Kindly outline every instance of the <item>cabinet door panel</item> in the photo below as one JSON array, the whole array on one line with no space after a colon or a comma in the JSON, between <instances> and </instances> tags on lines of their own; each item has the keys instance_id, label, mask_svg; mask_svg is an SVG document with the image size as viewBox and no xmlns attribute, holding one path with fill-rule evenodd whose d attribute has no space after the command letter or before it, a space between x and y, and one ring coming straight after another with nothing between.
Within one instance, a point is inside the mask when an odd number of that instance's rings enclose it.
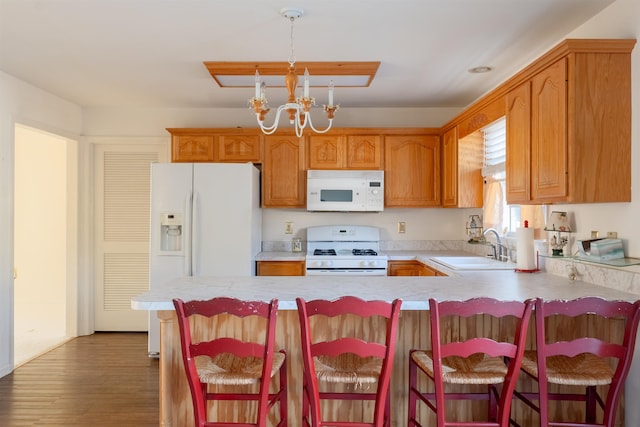
<instances>
[{"instance_id":1,"label":"cabinet door panel","mask_svg":"<svg viewBox=\"0 0 640 427\"><path fill-rule=\"evenodd\" d=\"M344 167L346 153L344 147L342 136L314 136L308 136L309 152L309 169L338 169Z\"/></svg>"},{"instance_id":2,"label":"cabinet door panel","mask_svg":"<svg viewBox=\"0 0 640 427\"><path fill-rule=\"evenodd\" d=\"M257 276L305 276L305 265L304 261L258 261L256 270L257 272Z\"/></svg>"},{"instance_id":3,"label":"cabinet door panel","mask_svg":"<svg viewBox=\"0 0 640 427\"><path fill-rule=\"evenodd\" d=\"M382 140L381 136L371 135L349 135L347 138L347 168L354 169L382 169Z\"/></svg>"},{"instance_id":4,"label":"cabinet door panel","mask_svg":"<svg viewBox=\"0 0 640 427\"><path fill-rule=\"evenodd\" d=\"M527 203L530 199L530 166L531 92L531 82L526 82L507 94L506 100L506 199L508 204Z\"/></svg>"},{"instance_id":5,"label":"cabinet door panel","mask_svg":"<svg viewBox=\"0 0 640 427\"><path fill-rule=\"evenodd\" d=\"M264 158L262 175L263 207L305 207L305 178L303 145L300 139L294 136L286 136L271 135L264 138Z\"/></svg>"},{"instance_id":6,"label":"cabinet door panel","mask_svg":"<svg viewBox=\"0 0 640 427\"><path fill-rule=\"evenodd\" d=\"M214 135L182 135L172 137L172 162L214 162Z\"/></svg>"},{"instance_id":7,"label":"cabinet door panel","mask_svg":"<svg viewBox=\"0 0 640 427\"><path fill-rule=\"evenodd\" d=\"M261 162L260 135L219 135L217 144L218 150L218 160L222 162Z\"/></svg>"},{"instance_id":8,"label":"cabinet door panel","mask_svg":"<svg viewBox=\"0 0 640 427\"><path fill-rule=\"evenodd\" d=\"M538 202L551 201L564 201L567 196L567 90L567 70L566 59L561 59L532 78L531 155L532 178L531 189L531 197Z\"/></svg>"},{"instance_id":9,"label":"cabinet door panel","mask_svg":"<svg viewBox=\"0 0 640 427\"><path fill-rule=\"evenodd\" d=\"M438 135L408 135L404 136L385 136L385 205L391 207L431 207L440 205L440 144Z\"/></svg>"}]
</instances>

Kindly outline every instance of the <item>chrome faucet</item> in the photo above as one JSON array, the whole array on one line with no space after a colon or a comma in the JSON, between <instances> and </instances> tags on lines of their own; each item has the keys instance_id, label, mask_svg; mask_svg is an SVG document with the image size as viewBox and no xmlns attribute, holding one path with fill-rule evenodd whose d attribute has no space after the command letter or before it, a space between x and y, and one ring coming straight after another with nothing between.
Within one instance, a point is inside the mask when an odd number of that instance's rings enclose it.
<instances>
[{"instance_id":1,"label":"chrome faucet","mask_svg":"<svg viewBox=\"0 0 640 427\"><path fill-rule=\"evenodd\" d=\"M507 257L504 253L504 251L506 248L501 242L500 236L498 232L493 228L488 228L482 232L485 237L485 242L487 233L491 233L495 236L496 244L490 244L493 252L492 257L497 260L502 261L506 261Z\"/></svg>"}]
</instances>

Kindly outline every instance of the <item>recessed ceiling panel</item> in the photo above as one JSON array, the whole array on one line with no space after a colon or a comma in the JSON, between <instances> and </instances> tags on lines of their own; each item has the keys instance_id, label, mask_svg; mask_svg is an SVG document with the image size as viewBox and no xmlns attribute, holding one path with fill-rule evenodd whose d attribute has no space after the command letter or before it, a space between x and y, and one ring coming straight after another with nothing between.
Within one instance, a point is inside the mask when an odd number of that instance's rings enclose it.
<instances>
[{"instance_id":1,"label":"recessed ceiling panel","mask_svg":"<svg viewBox=\"0 0 640 427\"><path fill-rule=\"evenodd\" d=\"M366 87L370 85L378 69L380 62L297 62L294 67L299 77L299 86L304 82L302 78L305 68L309 70L310 78L310 86L328 86L332 79L336 87ZM204 62L209 72L220 87L253 87L255 72L259 71L261 80L269 87L284 87L284 77L290 65L286 62Z\"/></svg>"},{"instance_id":2,"label":"recessed ceiling panel","mask_svg":"<svg viewBox=\"0 0 640 427\"><path fill-rule=\"evenodd\" d=\"M311 74L309 80L311 87L327 87L332 80L335 87L365 87L369 86L369 76L355 76L315 75ZM242 76L218 75L214 78L220 87L254 87L254 76ZM284 76L261 76L261 80L265 83L267 87L285 87L285 80ZM302 87L303 83L303 79L301 75L297 86Z\"/></svg>"}]
</instances>

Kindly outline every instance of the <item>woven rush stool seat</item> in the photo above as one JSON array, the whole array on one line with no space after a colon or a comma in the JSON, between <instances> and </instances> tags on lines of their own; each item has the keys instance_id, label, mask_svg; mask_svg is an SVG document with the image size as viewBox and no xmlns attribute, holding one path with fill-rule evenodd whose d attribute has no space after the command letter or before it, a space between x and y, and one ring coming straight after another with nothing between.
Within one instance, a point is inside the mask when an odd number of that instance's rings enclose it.
<instances>
[{"instance_id":1,"label":"woven rush stool seat","mask_svg":"<svg viewBox=\"0 0 640 427\"><path fill-rule=\"evenodd\" d=\"M537 300L535 306L536 350L525 352L521 368L538 386L533 391L517 389L513 395L539 414L542 427L614 427L619 401L632 360L640 314L640 302L610 301L595 297L586 297L572 300ZM566 405L570 402L584 402L584 410L563 408L553 411L548 408L551 401ZM605 336L602 331L607 331L611 336ZM550 390L550 384L557 386ZM513 420L513 426L519 424Z\"/></svg>"},{"instance_id":2,"label":"woven rush stool seat","mask_svg":"<svg viewBox=\"0 0 640 427\"><path fill-rule=\"evenodd\" d=\"M356 297L346 296L331 301L327 300L306 301L297 297L298 312L300 324L303 361L302 426L307 427L341 426L366 427L387 427L391 425L391 413L389 388L401 301L396 299L391 303L380 301L366 301ZM350 414L348 419L342 418L343 411L331 412L331 402L357 401L373 403L373 413ZM339 327L331 328L324 322L339 321ZM369 321L374 322L372 327Z\"/></svg>"},{"instance_id":3,"label":"woven rush stool seat","mask_svg":"<svg viewBox=\"0 0 640 427\"><path fill-rule=\"evenodd\" d=\"M606 385L610 384L614 375L614 371L604 358L597 357L589 353L583 353L574 357L564 356L554 356L547 358L546 365L546 370L547 378L550 383L568 385L579 385L583 386L592 385ZM525 351L521 369L533 376L538 377L538 368L536 351Z\"/></svg>"},{"instance_id":4,"label":"woven rush stool seat","mask_svg":"<svg viewBox=\"0 0 640 427\"><path fill-rule=\"evenodd\" d=\"M319 381L324 381L330 383L346 383L358 386L365 384L372 384L377 382L381 372L383 361L381 358L369 357L360 357L351 353L345 353L335 357L323 356L314 358L316 374Z\"/></svg>"},{"instance_id":5,"label":"woven rush stool seat","mask_svg":"<svg viewBox=\"0 0 640 427\"><path fill-rule=\"evenodd\" d=\"M264 359L255 357L238 357L230 353L224 353L213 357L207 356L199 356L195 358L195 364L200 382L209 384L232 385L242 385L257 384L261 381ZM279 352L275 352L273 358L272 367L270 373L270 377L274 377L284 364L285 360L285 355Z\"/></svg>"},{"instance_id":6,"label":"woven rush stool seat","mask_svg":"<svg viewBox=\"0 0 640 427\"><path fill-rule=\"evenodd\" d=\"M183 363L192 399L195 427L246 427L287 426L287 376L286 355L284 351L274 351L275 331L278 301L245 301L233 298L220 297L207 300L185 302L179 299L173 300L178 320ZM230 403L245 405L228 410Z\"/></svg>"},{"instance_id":7,"label":"woven rush stool seat","mask_svg":"<svg viewBox=\"0 0 640 427\"><path fill-rule=\"evenodd\" d=\"M448 357L442 359L442 378L445 383L456 384L498 384L503 382L508 370L503 358L493 357L489 357L484 354L474 354L467 358L454 356ZM411 353L412 360L428 375L432 377L434 375L433 366L433 351L415 351Z\"/></svg>"},{"instance_id":8,"label":"woven rush stool seat","mask_svg":"<svg viewBox=\"0 0 640 427\"><path fill-rule=\"evenodd\" d=\"M459 426L472 427L509 427L510 410L513 392L521 364L528 325L534 301L501 301L490 298L476 298L464 301L443 301L429 300L429 309L431 350L411 349L409 358L408 427L417 427L430 425L418 415L418 402L422 403L435 414L437 427ZM472 401L487 400L487 414L484 420L464 419L448 420L447 415L453 403L461 400ZM466 330L461 326L466 319L479 316L492 318L481 324L500 325L511 332L507 334L501 333L499 338L493 338L488 330ZM426 386L419 383L419 376L427 379Z\"/></svg>"}]
</instances>

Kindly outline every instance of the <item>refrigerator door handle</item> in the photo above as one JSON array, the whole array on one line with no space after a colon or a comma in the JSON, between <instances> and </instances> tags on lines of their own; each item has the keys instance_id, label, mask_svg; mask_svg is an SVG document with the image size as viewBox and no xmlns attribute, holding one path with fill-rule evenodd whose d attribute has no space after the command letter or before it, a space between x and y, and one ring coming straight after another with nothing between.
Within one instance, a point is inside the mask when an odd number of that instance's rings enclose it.
<instances>
[{"instance_id":1,"label":"refrigerator door handle","mask_svg":"<svg viewBox=\"0 0 640 427\"><path fill-rule=\"evenodd\" d=\"M191 276L199 276L198 265L199 258L199 254L197 249L199 248L199 228L198 228L200 217L200 199L199 192L195 192L193 195L192 208L192 217L191 244L192 248L191 265Z\"/></svg>"},{"instance_id":2,"label":"refrigerator door handle","mask_svg":"<svg viewBox=\"0 0 640 427\"><path fill-rule=\"evenodd\" d=\"M184 236L185 254L183 259L184 261L183 269L184 271L184 276L192 276L192 228L193 220L192 216L193 198L193 193L189 192L185 198L185 222L186 228Z\"/></svg>"}]
</instances>

